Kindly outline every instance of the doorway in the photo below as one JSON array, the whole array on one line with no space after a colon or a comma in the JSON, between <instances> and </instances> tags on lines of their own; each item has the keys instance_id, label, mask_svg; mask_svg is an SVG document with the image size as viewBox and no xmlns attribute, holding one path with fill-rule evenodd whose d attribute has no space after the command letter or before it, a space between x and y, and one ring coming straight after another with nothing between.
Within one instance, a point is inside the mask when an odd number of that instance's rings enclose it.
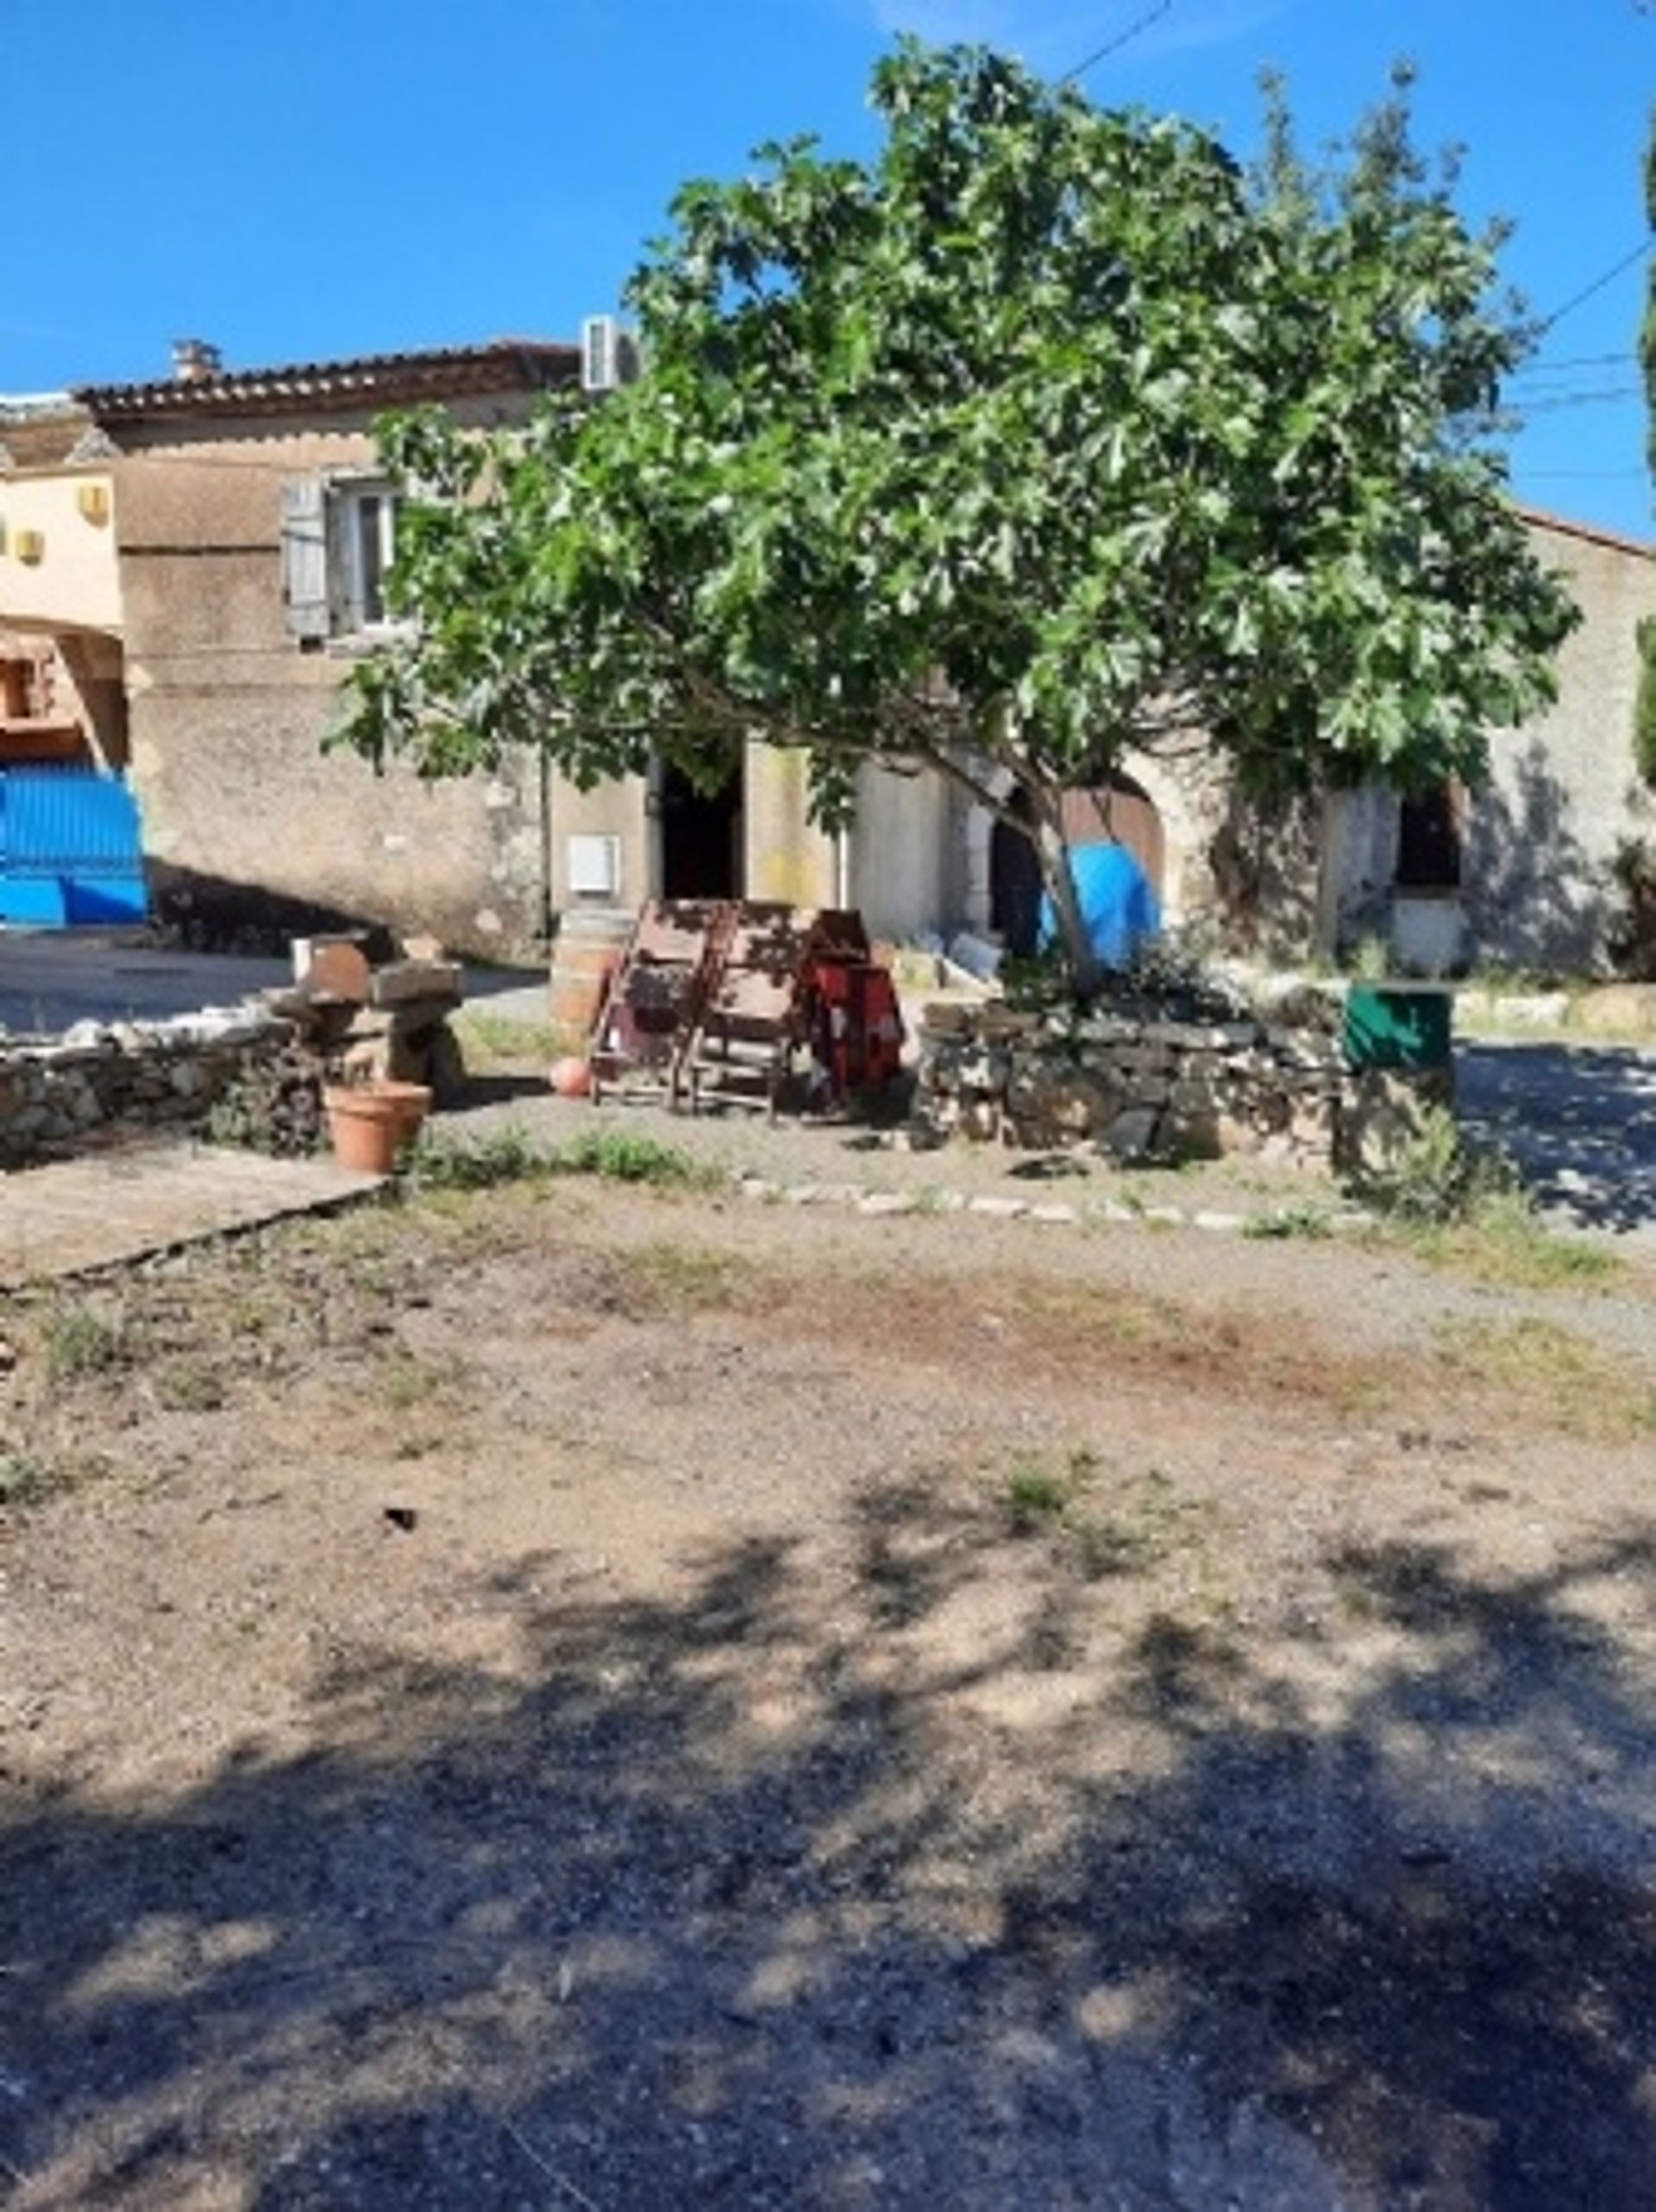
<instances>
[{"instance_id":1,"label":"doorway","mask_svg":"<svg viewBox=\"0 0 1656 2212\"><path fill-rule=\"evenodd\" d=\"M723 782L712 790L699 789L681 770L664 764L660 770L656 792L660 839L660 878L662 896L670 900L730 899L743 895L743 776L740 761L734 762Z\"/></svg>"}]
</instances>

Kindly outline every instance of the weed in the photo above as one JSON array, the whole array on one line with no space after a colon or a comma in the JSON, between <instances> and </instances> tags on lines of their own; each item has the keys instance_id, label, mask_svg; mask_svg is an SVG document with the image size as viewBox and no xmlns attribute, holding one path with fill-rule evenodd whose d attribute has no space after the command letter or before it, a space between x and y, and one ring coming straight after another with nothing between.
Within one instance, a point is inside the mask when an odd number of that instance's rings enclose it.
<instances>
[{"instance_id":1,"label":"weed","mask_svg":"<svg viewBox=\"0 0 1656 2212\"><path fill-rule=\"evenodd\" d=\"M53 1486L50 1473L42 1462L28 1455L8 1452L0 1454L0 1508L21 1508L40 1502Z\"/></svg>"},{"instance_id":2,"label":"weed","mask_svg":"<svg viewBox=\"0 0 1656 2212\"><path fill-rule=\"evenodd\" d=\"M390 1356L380 1379L385 1400L392 1410L406 1412L425 1403L438 1392L445 1376L441 1368L400 1348Z\"/></svg>"},{"instance_id":3,"label":"weed","mask_svg":"<svg viewBox=\"0 0 1656 2212\"><path fill-rule=\"evenodd\" d=\"M478 1191L512 1184L544 1182L562 1163L561 1156L537 1144L521 1128L511 1123L474 1140L460 1140L442 1130L424 1130L405 1157L402 1172L405 1185L417 1191Z\"/></svg>"},{"instance_id":4,"label":"weed","mask_svg":"<svg viewBox=\"0 0 1656 2212\"><path fill-rule=\"evenodd\" d=\"M47 1314L41 1325L41 1335L47 1379L56 1383L109 1373L125 1363L131 1353L130 1332L124 1312L119 1308L106 1311L89 1303L61 1304Z\"/></svg>"},{"instance_id":5,"label":"weed","mask_svg":"<svg viewBox=\"0 0 1656 2212\"><path fill-rule=\"evenodd\" d=\"M1332 1234L1332 1224L1327 1212L1314 1204L1282 1205L1265 1213L1250 1216L1244 1223L1243 1234L1247 1237L1260 1240L1320 1240Z\"/></svg>"},{"instance_id":6,"label":"weed","mask_svg":"<svg viewBox=\"0 0 1656 2212\"><path fill-rule=\"evenodd\" d=\"M1435 1351L1440 1373L1446 1379L1470 1382L1502 1392L1514 1411L1561 1434L1622 1442L1656 1430L1656 1393L1644 1377L1590 1339L1549 1321L1529 1316L1514 1323L1455 1322L1439 1329Z\"/></svg>"},{"instance_id":7,"label":"weed","mask_svg":"<svg viewBox=\"0 0 1656 2212\"><path fill-rule=\"evenodd\" d=\"M681 1307L714 1307L730 1302L737 1266L728 1255L710 1250L662 1241L643 1245L628 1256L627 1266L640 1287Z\"/></svg>"},{"instance_id":8,"label":"weed","mask_svg":"<svg viewBox=\"0 0 1656 2212\"><path fill-rule=\"evenodd\" d=\"M1422 1108L1415 1134L1400 1147L1388 1166L1365 1180L1362 1195L1391 1218L1407 1226L1444 1226L1481 1220L1509 1222L1533 1210L1515 1168L1499 1151L1467 1144L1452 1111L1438 1105Z\"/></svg>"},{"instance_id":9,"label":"weed","mask_svg":"<svg viewBox=\"0 0 1656 2212\"><path fill-rule=\"evenodd\" d=\"M151 1378L157 1400L165 1410L174 1411L210 1411L221 1409L229 1395L223 1377L204 1361L179 1356L160 1365Z\"/></svg>"},{"instance_id":10,"label":"weed","mask_svg":"<svg viewBox=\"0 0 1656 2212\"><path fill-rule=\"evenodd\" d=\"M528 1065L544 1069L558 1056L561 1045L551 1026L518 1021L474 1005L455 1017L452 1025L461 1042L467 1068L482 1071L518 1068Z\"/></svg>"},{"instance_id":11,"label":"weed","mask_svg":"<svg viewBox=\"0 0 1656 2212\"><path fill-rule=\"evenodd\" d=\"M1062 1520L1070 1504L1071 1486L1068 1478L1034 1461L1019 1461L1013 1468L1007 1481L1006 1498L1009 1518L1015 1533L1028 1534Z\"/></svg>"},{"instance_id":12,"label":"weed","mask_svg":"<svg viewBox=\"0 0 1656 2212\"><path fill-rule=\"evenodd\" d=\"M650 1136L618 1129L608 1128L586 1130L552 1156L555 1167L561 1172L594 1175L605 1179L651 1186L707 1187L724 1180L720 1172L699 1162L682 1151Z\"/></svg>"}]
</instances>

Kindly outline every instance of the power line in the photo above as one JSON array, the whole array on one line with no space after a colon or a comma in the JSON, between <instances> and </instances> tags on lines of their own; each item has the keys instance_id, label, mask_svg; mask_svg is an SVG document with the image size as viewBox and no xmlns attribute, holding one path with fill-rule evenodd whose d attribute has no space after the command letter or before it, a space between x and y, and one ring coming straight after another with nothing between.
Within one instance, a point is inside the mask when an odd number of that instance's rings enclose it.
<instances>
[{"instance_id":1,"label":"power line","mask_svg":"<svg viewBox=\"0 0 1656 2212\"><path fill-rule=\"evenodd\" d=\"M1080 79L1098 64L1120 50L1170 12L1174 0L1158 0L1157 3L1070 70L1059 79L1059 83L1068 83Z\"/></svg>"},{"instance_id":2,"label":"power line","mask_svg":"<svg viewBox=\"0 0 1656 2212\"><path fill-rule=\"evenodd\" d=\"M1656 234L1647 234L1634 248L1567 299L1544 319L1539 327L1544 332L1552 330L1560 319L1597 293L1645 257L1656 242Z\"/></svg>"},{"instance_id":3,"label":"power line","mask_svg":"<svg viewBox=\"0 0 1656 2212\"><path fill-rule=\"evenodd\" d=\"M1539 360L1521 365L1512 374L1524 377L1549 374L1584 368L1596 368L1630 363L1638 357L1630 349L1618 351L1581 356L1562 356L1550 360Z\"/></svg>"}]
</instances>

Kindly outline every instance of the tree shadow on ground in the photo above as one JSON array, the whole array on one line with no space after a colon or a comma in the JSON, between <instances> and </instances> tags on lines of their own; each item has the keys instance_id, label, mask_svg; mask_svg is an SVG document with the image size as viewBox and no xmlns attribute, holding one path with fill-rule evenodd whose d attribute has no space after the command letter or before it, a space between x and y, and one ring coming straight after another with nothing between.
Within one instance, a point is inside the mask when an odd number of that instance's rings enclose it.
<instances>
[{"instance_id":1,"label":"tree shadow on ground","mask_svg":"<svg viewBox=\"0 0 1656 2212\"><path fill-rule=\"evenodd\" d=\"M1654 1700L1628 1656L1656 1613L1656 1537L1643 1529L1533 1575L1493 1578L1446 1548L1352 1549L1322 1563L1324 1604L1268 1628L1163 1612L1113 1637L1108 1592L1027 1537L1014 1548L1026 1591L975 1639L935 1635L957 1607L998 1595L1013 1539L916 1486L869 1499L843 1530L843 1579L783 1540L748 1541L699 1562L674 1596L612 1594L536 1557L468 1592L479 1613L515 1626L523 1664L495 1672L387 1649L336 1647L317 1676L311 1752L276 1755L251 1741L188 1794L150 1806L115 1802L85 1775L10 1813L1 1917L0 2168L20 2209L233 2205L267 2212L471 2207L1217 2207L1644 2208L1656 2163Z\"/></svg>"},{"instance_id":2,"label":"tree shadow on ground","mask_svg":"<svg viewBox=\"0 0 1656 2212\"><path fill-rule=\"evenodd\" d=\"M1656 1224L1656 1057L1629 1048L1536 1044L1462 1046L1456 1055L1460 1118L1471 1135L1502 1148L1517 1166L1539 1203L1586 1228L1625 1232Z\"/></svg>"}]
</instances>

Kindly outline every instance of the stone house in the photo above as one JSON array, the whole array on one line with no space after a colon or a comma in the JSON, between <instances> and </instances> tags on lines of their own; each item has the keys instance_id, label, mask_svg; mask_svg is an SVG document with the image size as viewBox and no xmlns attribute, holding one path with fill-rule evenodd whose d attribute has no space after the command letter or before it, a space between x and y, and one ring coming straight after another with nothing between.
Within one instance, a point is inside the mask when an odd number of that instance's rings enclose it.
<instances>
[{"instance_id":1,"label":"stone house","mask_svg":"<svg viewBox=\"0 0 1656 2212\"><path fill-rule=\"evenodd\" d=\"M1320 843L1317 936L1330 947L1375 934L1447 944L1452 930L1432 924L1433 902L1458 909L1458 962L1569 975L1602 970L1626 903L1613 871L1622 846L1656 837L1656 795L1639 778L1634 751L1640 621L1656 615L1656 548L1593 526L1527 509L1526 520L1541 559L1564 575L1583 619L1559 656L1559 697L1547 711L1519 729L1493 734L1490 781L1477 793L1452 790L1412 801L1371 789L1330 800Z\"/></svg>"},{"instance_id":2,"label":"stone house","mask_svg":"<svg viewBox=\"0 0 1656 2212\"><path fill-rule=\"evenodd\" d=\"M0 765L83 762L119 768L127 758L127 720L121 643L120 589L115 547L113 478L107 456L85 412L59 394L28 399L0 398Z\"/></svg>"},{"instance_id":3,"label":"stone house","mask_svg":"<svg viewBox=\"0 0 1656 2212\"><path fill-rule=\"evenodd\" d=\"M434 402L480 428L524 421L543 391L580 376L578 349L540 341L495 342L253 370L226 369L210 347L180 345L167 379L77 391L80 468L104 483L110 509L102 542L116 586L98 632L117 672L106 720L131 763L157 909L210 939L361 920L430 932L472 953L531 958L572 910L630 908L648 895L737 895L856 906L883 937L1003 929L1016 894L1016 840L934 776L865 770L854 829L831 839L807 823L802 761L754 744L722 791L701 795L666 769L582 794L528 753L491 777L435 786L322 750L343 673L384 632L383 575L394 551L395 506L378 470L373 423L386 410ZM1378 790L1342 795L1271 822L1242 810L1199 740L1173 758L1128 757L1111 793L1075 796L1072 832L1096 835L1101 818L1145 860L1170 923L1288 952L1332 950L1461 899L1467 958L1579 968L1599 960L1615 903L1609 864L1647 816L1631 763L1637 619L1656 610L1656 567L1646 548L1539 514L1530 518L1548 559L1568 573L1586 618L1564 653L1559 705L1525 732L1498 737L1490 789L1407 802Z\"/></svg>"}]
</instances>

